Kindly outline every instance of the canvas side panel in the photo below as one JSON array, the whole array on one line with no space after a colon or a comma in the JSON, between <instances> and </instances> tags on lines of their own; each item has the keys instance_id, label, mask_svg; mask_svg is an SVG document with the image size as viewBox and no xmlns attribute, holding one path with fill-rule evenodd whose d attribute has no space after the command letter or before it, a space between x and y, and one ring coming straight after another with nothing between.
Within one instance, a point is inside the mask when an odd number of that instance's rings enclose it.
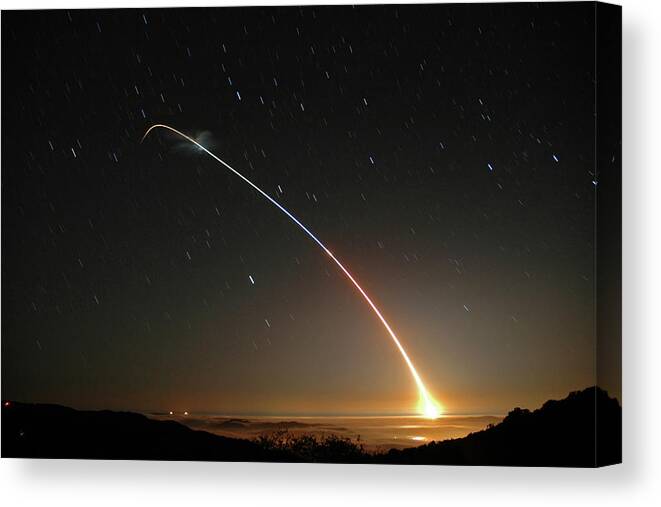
<instances>
[{"instance_id":1,"label":"canvas side panel","mask_svg":"<svg viewBox=\"0 0 661 507\"><path fill-rule=\"evenodd\" d=\"M595 75L596 114L595 118L596 208L596 358L597 386L606 391L621 404L622 397L621 378L621 322L622 206L621 125L622 121L621 82L622 55L621 48L621 35L622 19L620 6L599 3L595 3ZM597 396L596 449L596 466L602 466L621 462L621 410L605 397Z\"/></svg>"}]
</instances>

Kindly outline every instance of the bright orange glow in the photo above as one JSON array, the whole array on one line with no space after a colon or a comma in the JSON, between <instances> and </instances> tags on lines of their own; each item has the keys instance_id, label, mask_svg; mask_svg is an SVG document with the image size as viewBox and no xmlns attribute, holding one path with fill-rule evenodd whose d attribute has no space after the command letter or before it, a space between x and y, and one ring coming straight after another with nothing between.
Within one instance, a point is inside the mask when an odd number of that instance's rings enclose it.
<instances>
[{"instance_id":1,"label":"bright orange glow","mask_svg":"<svg viewBox=\"0 0 661 507\"><path fill-rule=\"evenodd\" d=\"M359 284L349 272L332 253L323 244L322 247L353 284L369 305L380 320L394 342L408 367L413 378L417 386L421 400L418 404L418 411L425 417L432 419L438 418L442 413L440 405L432 398L422 380L416 369L398 338L388 323L379 310Z\"/></svg>"},{"instance_id":2,"label":"bright orange glow","mask_svg":"<svg viewBox=\"0 0 661 507\"><path fill-rule=\"evenodd\" d=\"M441 407L430 395L415 367L398 338L382 314L364 290L340 261L308 228L283 206L245 176L225 162L194 139L170 126L162 124L155 124L149 127L142 138L141 143L153 129L162 128L171 131L185 139L203 151L243 180L286 215L323 249L355 287L381 322L398 349L406 364L415 382L419 392L420 398L418 405L418 411L422 416L432 419L438 418L442 413Z\"/></svg>"},{"instance_id":3,"label":"bright orange glow","mask_svg":"<svg viewBox=\"0 0 661 507\"><path fill-rule=\"evenodd\" d=\"M430 419L437 419L443 415L443 410L440 404L433 399L429 393L425 391L420 393L420 399L418 403L418 412L424 417Z\"/></svg>"}]
</instances>

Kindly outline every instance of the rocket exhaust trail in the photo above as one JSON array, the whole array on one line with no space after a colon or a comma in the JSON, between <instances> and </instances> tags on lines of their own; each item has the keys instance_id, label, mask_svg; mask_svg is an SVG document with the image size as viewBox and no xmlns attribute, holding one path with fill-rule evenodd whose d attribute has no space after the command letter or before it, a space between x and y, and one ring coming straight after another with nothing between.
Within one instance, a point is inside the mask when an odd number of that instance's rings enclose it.
<instances>
[{"instance_id":1,"label":"rocket exhaust trail","mask_svg":"<svg viewBox=\"0 0 661 507\"><path fill-rule=\"evenodd\" d=\"M381 322L393 341L404 360L417 386L420 397L420 405L419 410L424 417L435 418L441 416L441 409L429 393L416 369L404 348L393 330L377 307L352 275L338 259L309 229L284 207L259 187L194 139L172 127L164 124L154 124L147 130L142 138L141 142L155 129L160 128L168 130L178 135L193 144L240 178L275 206L307 234L334 262L359 292Z\"/></svg>"}]
</instances>

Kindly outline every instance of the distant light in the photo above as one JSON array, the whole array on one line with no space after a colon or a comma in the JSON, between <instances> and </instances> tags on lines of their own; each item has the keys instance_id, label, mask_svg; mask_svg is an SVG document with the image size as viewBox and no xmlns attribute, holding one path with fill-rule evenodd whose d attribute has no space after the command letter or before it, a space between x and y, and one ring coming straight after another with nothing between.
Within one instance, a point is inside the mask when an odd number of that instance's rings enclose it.
<instances>
[{"instance_id":1,"label":"distant light","mask_svg":"<svg viewBox=\"0 0 661 507\"><path fill-rule=\"evenodd\" d=\"M494 169L491 163L487 163L487 165L488 169L492 172Z\"/></svg>"},{"instance_id":2,"label":"distant light","mask_svg":"<svg viewBox=\"0 0 661 507\"><path fill-rule=\"evenodd\" d=\"M169 415L173 415L173 411L169 411Z\"/></svg>"},{"instance_id":3,"label":"distant light","mask_svg":"<svg viewBox=\"0 0 661 507\"><path fill-rule=\"evenodd\" d=\"M8 401L4 402L4 407L8 407L12 404Z\"/></svg>"},{"instance_id":4,"label":"distant light","mask_svg":"<svg viewBox=\"0 0 661 507\"><path fill-rule=\"evenodd\" d=\"M412 439L410 440L419 441L423 441L427 439L423 436L414 436L410 438Z\"/></svg>"},{"instance_id":5,"label":"distant light","mask_svg":"<svg viewBox=\"0 0 661 507\"><path fill-rule=\"evenodd\" d=\"M184 411L184 415L187 416L189 413L186 411Z\"/></svg>"},{"instance_id":6,"label":"distant light","mask_svg":"<svg viewBox=\"0 0 661 507\"><path fill-rule=\"evenodd\" d=\"M249 275L249 279L250 281L253 285L255 284L255 280L253 279L252 275Z\"/></svg>"},{"instance_id":7,"label":"distant light","mask_svg":"<svg viewBox=\"0 0 661 507\"><path fill-rule=\"evenodd\" d=\"M559 160L558 157L554 154L553 153L553 158L556 163L560 161Z\"/></svg>"}]
</instances>

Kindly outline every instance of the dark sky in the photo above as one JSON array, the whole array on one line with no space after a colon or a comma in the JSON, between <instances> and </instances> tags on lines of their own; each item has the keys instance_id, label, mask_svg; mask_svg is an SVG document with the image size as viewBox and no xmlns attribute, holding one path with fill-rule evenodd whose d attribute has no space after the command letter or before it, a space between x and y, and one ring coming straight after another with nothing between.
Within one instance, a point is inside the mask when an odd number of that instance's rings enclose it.
<instances>
[{"instance_id":1,"label":"dark sky","mask_svg":"<svg viewBox=\"0 0 661 507\"><path fill-rule=\"evenodd\" d=\"M433 395L452 413L503 412L514 406L531 406L594 383L594 116L594 22L591 4L188 9L2 12L2 397L60 403L78 407L217 411L229 413L400 413L412 410L418 396L405 364L374 315L320 249L273 206L213 160L158 131L141 145L139 139L151 123L166 123L195 136L293 212L343 260L377 302L401 338Z\"/></svg>"}]
</instances>

